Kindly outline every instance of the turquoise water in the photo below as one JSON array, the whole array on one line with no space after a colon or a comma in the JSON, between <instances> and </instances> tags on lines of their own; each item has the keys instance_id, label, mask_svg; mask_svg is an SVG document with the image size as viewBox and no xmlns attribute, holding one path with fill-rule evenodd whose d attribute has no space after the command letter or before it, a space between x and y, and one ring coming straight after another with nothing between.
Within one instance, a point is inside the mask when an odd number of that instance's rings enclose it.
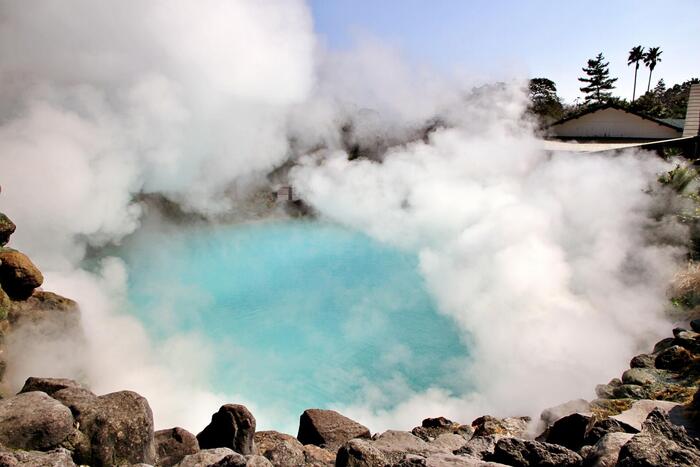
<instances>
[{"instance_id":1,"label":"turquoise water","mask_svg":"<svg viewBox=\"0 0 700 467\"><path fill-rule=\"evenodd\" d=\"M238 394L281 415L281 423L296 421L304 408L364 403L367 388L380 389L379 394L390 397L438 386L456 392L464 392L464 382L455 376L455 368L468 353L450 319L438 314L417 270L417 258L342 227L315 222L273 222L154 232L147 229L131 238L120 251L129 268L129 294L133 312L155 339L164 339L182 332L195 332L205 337L215 351L210 387L218 391ZM392 402L373 396L374 408L390 408Z\"/></svg>"}]
</instances>

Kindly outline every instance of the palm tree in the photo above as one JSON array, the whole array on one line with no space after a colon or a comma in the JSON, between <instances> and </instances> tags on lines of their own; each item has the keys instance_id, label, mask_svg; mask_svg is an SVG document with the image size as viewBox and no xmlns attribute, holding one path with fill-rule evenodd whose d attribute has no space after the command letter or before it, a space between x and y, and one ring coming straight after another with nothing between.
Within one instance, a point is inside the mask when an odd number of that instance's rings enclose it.
<instances>
[{"instance_id":1,"label":"palm tree","mask_svg":"<svg viewBox=\"0 0 700 467\"><path fill-rule=\"evenodd\" d=\"M645 53L643 59L645 65L649 67L650 71L648 83L647 92L649 92L651 80L652 73L657 63L661 61L660 54L661 56L662 52L659 47L654 47L649 49L649 51Z\"/></svg>"},{"instance_id":2,"label":"palm tree","mask_svg":"<svg viewBox=\"0 0 700 467\"><path fill-rule=\"evenodd\" d=\"M632 101L635 101L636 89L637 74L639 67L639 62L644 59L644 49L641 45L632 48L629 53L628 62L628 66L634 63L635 65L634 83L633 96Z\"/></svg>"}]
</instances>

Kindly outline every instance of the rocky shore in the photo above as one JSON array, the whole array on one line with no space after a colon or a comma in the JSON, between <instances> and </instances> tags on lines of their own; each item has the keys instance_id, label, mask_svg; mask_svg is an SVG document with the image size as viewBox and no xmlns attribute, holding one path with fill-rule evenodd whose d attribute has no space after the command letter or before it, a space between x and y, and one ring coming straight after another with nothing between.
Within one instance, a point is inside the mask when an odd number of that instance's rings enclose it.
<instances>
[{"instance_id":1,"label":"rocky shore","mask_svg":"<svg viewBox=\"0 0 700 467\"><path fill-rule=\"evenodd\" d=\"M486 415L464 424L441 417L426 419L410 431L390 431L372 434L368 428L332 410L308 409L301 414L297 436L271 431L256 431L256 417L243 405L225 404L212 415L211 422L196 435L178 426L156 432L148 400L129 390L98 395L80 383L69 379L30 377L15 396L6 392L0 402L0 466L102 466L319 467L502 466L700 466L700 320L691 320L686 328L675 328L673 335L657 343L649 353L635 356L622 376L596 388L597 400L576 400L545 410L537 421L527 417L497 418ZM25 254L6 247L15 227L11 220L0 213L0 382L13 357L7 354L8 342L23 336L22 328L44 326L47 333L74 333L74 339L80 339L80 315L76 302L39 289L43 281L41 273Z\"/></svg>"}]
</instances>

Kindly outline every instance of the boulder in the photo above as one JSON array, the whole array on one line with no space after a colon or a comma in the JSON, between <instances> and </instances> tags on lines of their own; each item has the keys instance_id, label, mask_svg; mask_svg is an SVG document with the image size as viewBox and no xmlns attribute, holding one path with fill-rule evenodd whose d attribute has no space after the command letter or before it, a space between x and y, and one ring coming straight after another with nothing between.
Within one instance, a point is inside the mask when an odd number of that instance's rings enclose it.
<instances>
[{"instance_id":1,"label":"boulder","mask_svg":"<svg viewBox=\"0 0 700 467\"><path fill-rule=\"evenodd\" d=\"M657 375L652 370L641 368L631 368L624 372L622 376L622 380L624 384L631 384L643 386L654 384L657 380Z\"/></svg>"},{"instance_id":2,"label":"boulder","mask_svg":"<svg viewBox=\"0 0 700 467\"><path fill-rule=\"evenodd\" d=\"M504 464L500 464L484 461L477 459L447 454L437 454L427 457L427 458L415 455L408 455L397 464L395 464L395 467L476 467L504 467Z\"/></svg>"},{"instance_id":3,"label":"boulder","mask_svg":"<svg viewBox=\"0 0 700 467\"><path fill-rule=\"evenodd\" d=\"M646 399L648 395L648 391L644 388L646 387L640 385L634 384L624 384L613 389L612 393L614 398Z\"/></svg>"},{"instance_id":4,"label":"boulder","mask_svg":"<svg viewBox=\"0 0 700 467\"><path fill-rule=\"evenodd\" d=\"M613 432L605 434L595 445L594 444L584 457L584 461L583 465L589 467L614 467L617 462L620 449L625 444L634 436L634 434L621 432Z\"/></svg>"},{"instance_id":5,"label":"boulder","mask_svg":"<svg viewBox=\"0 0 700 467\"><path fill-rule=\"evenodd\" d=\"M654 400L640 400L634 402L634 404L628 409L617 415L611 416L610 418L622 424L623 427L631 427L636 432L640 431L644 422L651 411L658 408L667 411L668 411L680 405L673 402Z\"/></svg>"},{"instance_id":6,"label":"boulder","mask_svg":"<svg viewBox=\"0 0 700 467\"><path fill-rule=\"evenodd\" d=\"M388 430L375 438L373 445L382 452L386 461L395 463L401 460L405 454L415 454L426 457L432 454L443 453L445 449L427 442L407 431Z\"/></svg>"},{"instance_id":7,"label":"boulder","mask_svg":"<svg viewBox=\"0 0 700 467\"><path fill-rule=\"evenodd\" d=\"M500 439L497 443L493 454L489 455L485 460L504 464L516 467L523 467L538 466L542 467L557 466L580 466L582 462L581 456L574 452L562 446L534 441L508 437Z\"/></svg>"},{"instance_id":8,"label":"boulder","mask_svg":"<svg viewBox=\"0 0 700 467\"><path fill-rule=\"evenodd\" d=\"M12 300L24 300L30 296L34 290L43 283L43 276L37 267L31 262L27 256L18 251L6 248L0 248L0 285Z\"/></svg>"},{"instance_id":9,"label":"boulder","mask_svg":"<svg viewBox=\"0 0 700 467\"><path fill-rule=\"evenodd\" d=\"M560 405L548 408L541 412L540 419L544 427L549 427L557 420L568 415L575 413L590 412L590 403L583 399L575 399Z\"/></svg>"},{"instance_id":10,"label":"boulder","mask_svg":"<svg viewBox=\"0 0 700 467\"><path fill-rule=\"evenodd\" d=\"M674 342L674 338L664 338L656 343L653 349L653 354L656 354L674 345L673 342Z\"/></svg>"},{"instance_id":11,"label":"boulder","mask_svg":"<svg viewBox=\"0 0 700 467\"><path fill-rule=\"evenodd\" d=\"M22 393L36 391L40 391L45 393L51 395L60 390L68 388L82 388L82 386L74 380L61 378L47 378L29 377L22 388L18 393Z\"/></svg>"},{"instance_id":12,"label":"boulder","mask_svg":"<svg viewBox=\"0 0 700 467\"><path fill-rule=\"evenodd\" d=\"M577 452L585 443L585 439L588 427L591 422L592 418L591 414L581 413L574 413L561 418L553 423L544 436L544 441L551 444L557 444Z\"/></svg>"},{"instance_id":13,"label":"boulder","mask_svg":"<svg viewBox=\"0 0 700 467\"><path fill-rule=\"evenodd\" d=\"M632 358L630 362L630 368L654 368L654 361L655 357L651 354L641 354Z\"/></svg>"},{"instance_id":14,"label":"boulder","mask_svg":"<svg viewBox=\"0 0 700 467\"><path fill-rule=\"evenodd\" d=\"M183 428L177 427L170 429L155 431L154 438L158 466L169 467L174 465L181 461L185 456L197 453L199 449L198 441L194 435Z\"/></svg>"},{"instance_id":15,"label":"boulder","mask_svg":"<svg viewBox=\"0 0 700 467\"><path fill-rule=\"evenodd\" d=\"M674 344L685 348L692 353L700 353L700 333L693 331L683 330L675 333Z\"/></svg>"},{"instance_id":16,"label":"boulder","mask_svg":"<svg viewBox=\"0 0 700 467\"><path fill-rule=\"evenodd\" d=\"M23 451L7 450L0 448L0 467L77 467L73 461L70 452L61 448L47 452L31 451Z\"/></svg>"},{"instance_id":17,"label":"boulder","mask_svg":"<svg viewBox=\"0 0 700 467\"><path fill-rule=\"evenodd\" d=\"M258 455L252 455L244 456L238 453L234 453L226 456L217 462L208 466L209 467L272 467L272 463L265 457Z\"/></svg>"},{"instance_id":18,"label":"boulder","mask_svg":"<svg viewBox=\"0 0 700 467\"><path fill-rule=\"evenodd\" d=\"M690 323L691 329L695 332L696 332L700 333L700 319L693 319Z\"/></svg>"},{"instance_id":19,"label":"boulder","mask_svg":"<svg viewBox=\"0 0 700 467\"><path fill-rule=\"evenodd\" d=\"M0 247L5 246L9 241L11 235L15 232L16 228L15 224L3 213L0 213Z\"/></svg>"},{"instance_id":20,"label":"boulder","mask_svg":"<svg viewBox=\"0 0 700 467\"><path fill-rule=\"evenodd\" d=\"M254 437L255 443L260 454L267 458L276 467L296 467L304 464L305 458L303 446L295 437L274 431L263 431L255 433Z\"/></svg>"},{"instance_id":21,"label":"boulder","mask_svg":"<svg viewBox=\"0 0 700 467\"><path fill-rule=\"evenodd\" d=\"M350 439L359 438L370 438L370 432L368 428L332 410L312 409L307 409L300 417L299 429L297 439L303 444L311 444L334 451Z\"/></svg>"},{"instance_id":22,"label":"boulder","mask_svg":"<svg viewBox=\"0 0 700 467\"><path fill-rule=\"evenodd\" d=\"M633 428L626 424L623 424L616 420L611 418L596 419L587 429L584 439L584 445L594 445L607 434L614 433L624 433L633 434L638 432L638 430Z\"/></svg>"},{"instance_id":23,"label":"boulder","mask_svg":"<svg viewBox=\"0 0 700 467\"><path fill-rule=\"evenodd\" d=\"M304 467L332 467L335 465L336 453L327 450L313 445L305 445L303 448L305 458L304 463Z\"/></svg>"},{"instance_id":24,"label":"boulder","mask_svg":"<svg viewBox=\"0 0 700 467\"><path fill-rule=\"evenodd\" d=\"M387 464L383 453L379 449L374 446L372 442L366 439L352 439L341 446L338 452L335 463L336 467L383 467Z\"/></svg>"},{"instance_id":25,"label":"boulder","mask_svg":"<svg viewBox=\"0 0 700 467\"><path fill-rule=\"evenodd\" d=\"M618 459L617 466L624 467L651 466L662 466L687 467L700 465L700 440L689 437L684 428L672 424L664 411L655 408L649 415L643 424L642 431L621 447Z\"/></svg>"},{"instance_id":26,"label":"boulder","mask_svg":"<svg viewBox=\"0 0 700 467\"><path fill-rule=\"evenodd\" d=\"M524 436L527 431L528 425L531 420L530 417L515 417L499 419L488 415L475 419L471 424L474 429L474 437L494 435L518 437Z\"/></svg>"},{"instance_id":27,"label":"boulder","mask_svg":"<svg viewBox=\"0 0 700 467\"><path fill-rule=\"evenodd\" d=\"M156 460L152 411L146 399L133 391L122 391L108 394L92 399L87 394L82 393L84 405L79 406L77 419L80 431L84 433L90 441L90 451L84 455L89 458L80 460L95 466L103 466L140 463L153 464ZM59 396L65 391L76 391L77 387L60 390L55 395Z\"/></svg>"},{"instance_id":28,"label":"boulder","mask_svg":"<svg viewBox=\"0 0 700 467\"><path fill-rule=\"evenodd\" d=\"M447 453L453 453L454 451L459 449L466 444L467 440L464 436L459 434L453 433L445 433L440 435L436 438L429 442L430 446L431 446L440 451Z\"/></svg>"},{"instance_id":29,"label":"boulder","mask_svg":"<svg viewBox=\"0 0 700 467\"><path fill-rule=\"evenodd\" d=\"M232 455L236 458L244 457L228 448L214 448L212 449L203 449L196 453L184 457L176 466L179 467L200 467L213 465L225 458Z\"/></svg>"},{"instance_id":30,"label":"boulder","mask_svg":"<svg viewBox=\"0 0 700 467\"><path fill-rule=\"evenodd\" d=\"M57 391L52 394L52 397L57 400L70 409L74 417L78 419L83 412L92 407L99 402L98 396L97 396L87 389L80 387L68 387Z\"/></svg>"},{"instance_id":31,"label":"boulder","mask_svg":"<svg viewBox=\"0 0 700 467\"><path fill-rule=\"evenodd\" d=\"M219 411L212 415L211 423L201 432L197 435L198 442L201 449L209 449L225 447L244 455L256 454L254 439L256 424L256 420L249 410L244 405L231 404L227 404L220 407Z\"/></svg>"},{"instance_id":32,"label":"boulder","mask_svg":"<svg viewBox=\"0 0 700 467\"><path fill-rule=\"evenodd\" d=\"M74 419L69 409L59 402L50 397L45 393L36 391L17 395L0 401L0 444L10 448L29 450L47 450L57 447L69 437L73 430Z\"/></svg>"},{"instance_id":33,"label":"boulder","mask_svg":"<svg viewBox=\"0 0 700 467\"><path fill-rule=\"evenodd\" d=\"M426 441L431 441L444 434L456 434L461 435L464 439L469 439L473 433L473 428L467 425L463 425L449 420L443 417L439 417L435 418L430 418L423 420L421 426L413 428L411 432L415 435Z\"/></svg>"},{"instance_id":34,"label":"boulder","mask_svg":"<svg viewBox=\"0 0 700 467\"><path fill-rule=\"evenodd\" d=\"M457 450L452 452L457 455L467 456L479 459L484 459L494 452L497 441L502 437L498 435L492 435L488 436L484 436L474 437L467 442L467 443Z\"/></svg>"},{"instance_id":35,"label":"boulder","mask_svg":"<svg viewBox=\"0 0 700 467\"><path fill-rule=\"evenodd\" d=\"M655 359L655 364L656 368L674 371L679 371L689 366L693 359L693 355L683 347L676 345L674 345L660 352Z\"/></svg>"}]
</instances>

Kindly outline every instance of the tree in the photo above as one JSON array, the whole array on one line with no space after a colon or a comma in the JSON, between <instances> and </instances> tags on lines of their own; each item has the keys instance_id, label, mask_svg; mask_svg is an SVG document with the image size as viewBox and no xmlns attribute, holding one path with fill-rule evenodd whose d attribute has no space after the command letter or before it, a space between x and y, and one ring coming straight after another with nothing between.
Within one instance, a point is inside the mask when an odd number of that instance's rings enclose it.
<instances>
[{"instance_id":1,"label":"tree","mask_svg":"<svg viewBox=\"0 0 700 467\"><path fill-rule=\"evenodd\" d=\"M633 94L632 101L635 101L637 75L639 67L639 62L644 59L644 49L641 45L632 48L629 53L628 60L628 66L634 63L635 65Z\"/></svg>"},{"instance_id":2,"label":"tree","mask_svg":"<svg viewBox=\"0 0 700 467\"><path fill-rule=\"evenodd\" d=\"M536 115L542 123L548 123L562 118L564 110L561 100L557 94L556 84L552 80L545 78L534 78L529 81L529 95L531 103L529 107L529 111Z\"/></svg>"},{"instance_id":3,"label":"tree","mask_svg":"<svg viewBox=\"0 0 700 467\"><path fill-rule=\"evenodd\" d=\"M648 82L647 92L649 92L650 88L651 79L653 71L656 66L658 62L662 61L660 57L663 52L661 51L659 47L654 47L649 49L649 51L645 53L643 58L645 66L649 67L650 70Z\"/></svg>"},{"instance_id":4,"label":"tree","mask_svg":"<svg viewBox=\"0 0 700 467\"><path fill-rule=\"evenodd\" d=\"M614 84L618 78L609 78L608 62L604 62L604 56L600 52L595 58L587 60L587 66L581 69L586 73L587 77L581 78L577 80L589 84L579 89L586 94L584 103L589 104L593 102L597 103L601 103L609 99L611 95L610 91L615 88Z\"/></svg>"},{"instance_id":5,"label":"tree","mask_svg":"<svg viewBox=\"0 0 700 467\"><path fill-rule=\"evenodd\" d=\"M676 84L671 87L667 88L662 79L652 91L646 93L635 101L631 106L632 110L657 118L674 118L681 119L685 117L691 84L700 83L699 78L693 78L680 84Z\"/></svg>"}]
</instances>

